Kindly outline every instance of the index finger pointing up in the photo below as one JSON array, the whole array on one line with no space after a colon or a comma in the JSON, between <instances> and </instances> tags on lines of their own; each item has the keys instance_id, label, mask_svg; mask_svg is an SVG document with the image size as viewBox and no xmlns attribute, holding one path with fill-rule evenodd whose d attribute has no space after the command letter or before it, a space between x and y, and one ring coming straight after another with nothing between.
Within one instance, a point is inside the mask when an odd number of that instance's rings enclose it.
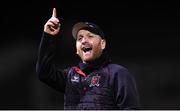
<instances>
[{"instance_id":1,"label":"index finger pointing up","mask_svg":"<svg viewBox=\"0 0 180 111\"><path fill-rule=\"evenodd\" d=\"M57 17L56 8L53 8L52 18L53 17Z\"/></svg>"}]
</instances>

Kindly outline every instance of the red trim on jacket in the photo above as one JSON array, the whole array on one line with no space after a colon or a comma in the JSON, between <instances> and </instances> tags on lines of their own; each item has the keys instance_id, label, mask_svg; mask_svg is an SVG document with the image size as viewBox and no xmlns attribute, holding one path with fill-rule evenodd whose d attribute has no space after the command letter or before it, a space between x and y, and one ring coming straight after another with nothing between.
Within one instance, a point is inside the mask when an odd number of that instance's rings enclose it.
<instances>
[{"instance_id":1,"label":"red trim on jacket","mask_svg":"<svg viewBox=\"0 0 180 111\"><path fill-rule=\"evenodd\" d=\"M87 76L86 75L79 67L74 67L74 71L79 74L83 76Z\"/></svg>"}]
</instances>

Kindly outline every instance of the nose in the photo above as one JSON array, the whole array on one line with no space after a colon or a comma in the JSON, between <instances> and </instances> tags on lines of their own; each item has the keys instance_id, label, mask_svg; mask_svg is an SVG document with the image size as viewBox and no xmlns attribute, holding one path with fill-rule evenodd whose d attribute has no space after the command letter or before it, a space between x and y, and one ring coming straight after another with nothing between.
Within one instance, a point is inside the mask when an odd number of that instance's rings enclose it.
<instances>
[{"instance_id":1,"label":"nose","mask_svg":"<svg viewBox=\"0 0 180 111\"><path fill-rule=\"evenodd\" d=\"M88 42L88 38L87 37L83 37L81 42L83 43L81 44L84 44Z\"/></svg>"}]
</instances>

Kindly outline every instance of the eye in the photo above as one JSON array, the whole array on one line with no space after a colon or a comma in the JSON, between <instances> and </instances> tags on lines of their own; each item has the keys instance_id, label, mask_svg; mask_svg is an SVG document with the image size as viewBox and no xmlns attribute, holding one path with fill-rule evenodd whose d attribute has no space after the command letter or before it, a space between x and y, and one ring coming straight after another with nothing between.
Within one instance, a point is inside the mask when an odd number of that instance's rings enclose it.
<instances>
[{"instance_id":1,"label":"eye","mask_svg":"<svg viewBox=\"0 0 180 111\"><path fill-rule=\"evenodd\" d=\"M95 37L92 35L87 36L90 38Z\"/></svg>"},{"instance_id":2,"label":"eye","mask_svg":"<svg viewBox=\"0 0 180 111\"><path fill-rule=\"evenodd\" d=\"M77 39L77 41L81 41L83 37L81 34Z\"/></svg>"}]
</instances>

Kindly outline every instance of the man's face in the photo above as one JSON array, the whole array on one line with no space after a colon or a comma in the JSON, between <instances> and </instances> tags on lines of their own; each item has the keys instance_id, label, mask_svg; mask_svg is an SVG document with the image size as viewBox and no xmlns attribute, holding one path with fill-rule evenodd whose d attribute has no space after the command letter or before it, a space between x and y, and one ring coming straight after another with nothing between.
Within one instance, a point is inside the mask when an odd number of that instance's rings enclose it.
<instances>
[{"instance_id":1,"label":"man's face","mask_svg":"<svg viewBox=\"0 0 180 111\"><path fill-rule=\"evenodd\" d=\"M77 53L80 57L83 62L93 61L94 60L99 57L102 53L102 52L106 45L106 41L100 37L100 36L90 32L91 31L85 30L80 30L77 35L76 45Z\"/></svg>"}]
</instances>

